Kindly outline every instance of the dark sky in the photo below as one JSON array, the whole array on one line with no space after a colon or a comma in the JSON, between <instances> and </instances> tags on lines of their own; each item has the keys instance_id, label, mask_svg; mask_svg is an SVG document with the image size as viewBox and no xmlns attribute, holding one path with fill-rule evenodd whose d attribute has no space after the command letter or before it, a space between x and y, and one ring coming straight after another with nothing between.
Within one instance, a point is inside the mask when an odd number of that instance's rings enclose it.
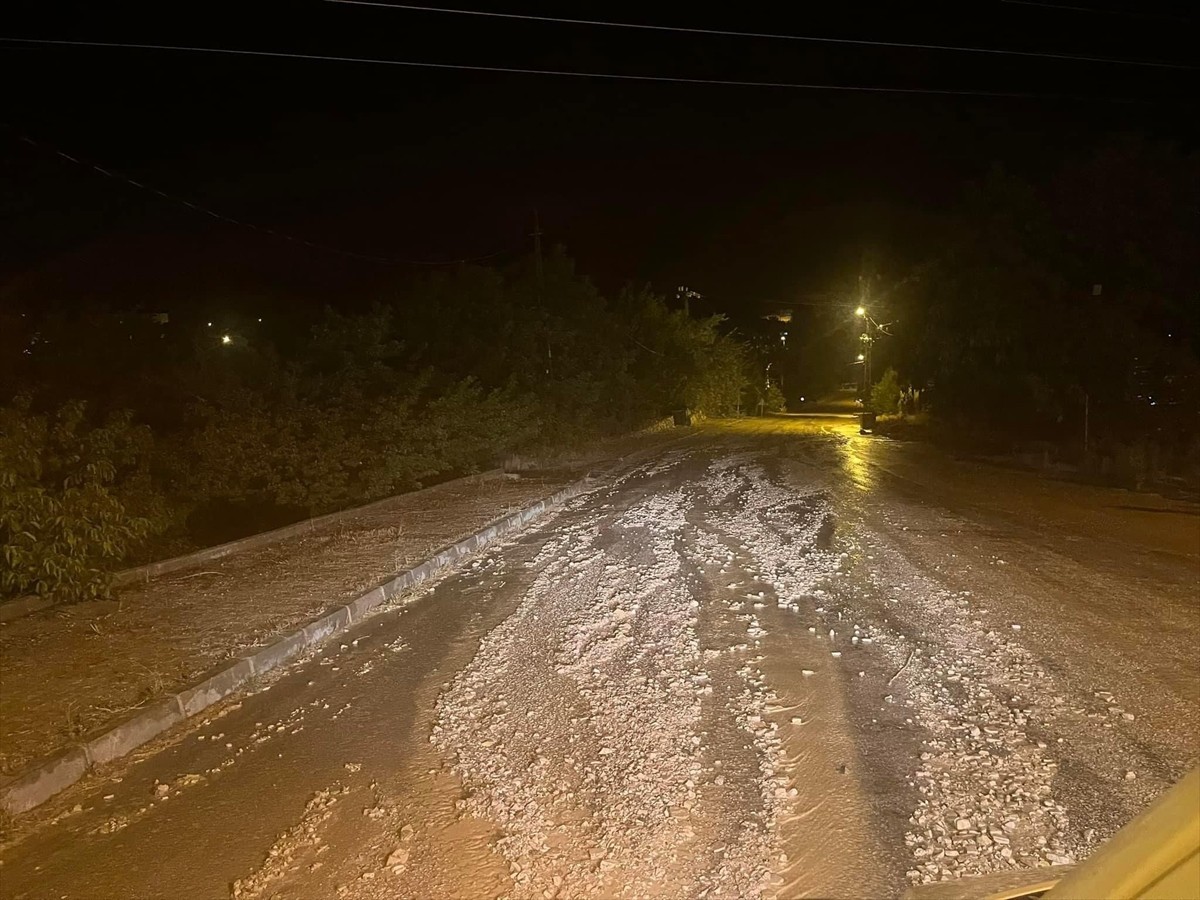
<instances>
[{"instance_id":1,"label":"dark sky","mask_svg":"<svg viewBox=\"0 0 1200 900\"><path fill-rule=\"evenodd\" d=\"M182 45L445 63L734 80L1035 94L1035 98L649 83L149 50L0 44L7 130L0 132L0 298L23 302L88 298L173 305L212 301L341 302L383 290L415 269L348 259L219 222L55 156L52 147L237 218L358 253L413 260L448 260L526 246L536 206L548 243L561 243L604 288L647 279L663 290L685 282L729 308L822 290L870 245L903 255L925 253L938 214L994 160L1036 179L1113 133L1131 132L1196 144L1196 71L1016 56L643 31L374 8L314 0L281 4L32 4L3 23L3 36ZM488 6L461 0L472 9L695 27L1197 64L1192 5L1084 0L926 4L811 3L657 4L519 2Z\"/></svg>"}]
</instances>

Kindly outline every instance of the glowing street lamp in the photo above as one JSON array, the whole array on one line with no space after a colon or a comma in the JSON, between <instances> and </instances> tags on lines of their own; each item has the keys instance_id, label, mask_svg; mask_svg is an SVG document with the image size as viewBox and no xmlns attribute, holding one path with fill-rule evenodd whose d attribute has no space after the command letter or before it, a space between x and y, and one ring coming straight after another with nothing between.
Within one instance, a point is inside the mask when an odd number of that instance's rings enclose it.
<instances>
[{"instance_id":1,"label":"glowing street lamp","mask_svg":"<svg viewBox=\"0 0 1200 900\"><path fill-rule=\"evenodd\" d=\"M855 313L856 316L861 318L866 316L866 308L860 305L856 308Z\"/></svg>"},{"instance_id":2,"label":"glowing street lamp","mask_svg":"<svg viewBox=\"0 0 1200 900\"><path fill-rule=\"evenodd\" d=\"M228 345L232 343L232 337L228 334L226 334L221 336L221 343L224 345Z\"/></svg>"},{"instance_id":3,"label":"glowing street lamp","mask_svg":"<svg viewBox=\"0 0 1200 900\"><path fill-rule=\"evenodd\" d=\"M857 355L857 360L862 363L865 359L865 356L862 352Z\"/></svg>"}]
</instances>

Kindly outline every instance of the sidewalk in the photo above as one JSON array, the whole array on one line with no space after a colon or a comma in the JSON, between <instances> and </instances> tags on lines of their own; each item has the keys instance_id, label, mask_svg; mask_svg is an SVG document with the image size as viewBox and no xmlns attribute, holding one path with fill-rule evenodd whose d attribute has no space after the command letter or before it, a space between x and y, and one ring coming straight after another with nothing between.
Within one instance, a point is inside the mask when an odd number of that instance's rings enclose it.
<instances>
[{"instance_id":1,"label":"sidewalk","mask_svg":"<svg viewBox=\"0 0 1200 900\"><path fill-rule=\"evenodd\" d=\"M659 445L676 435L646 434L609 442L584 460L550 471L462 479L408 494L359 514L352 513L320 530L121 589L117 599L61 606L0 624L0 777L14 775L33 761L87 737L157 699L195 683L211 671L306 624L332 607L344 604L398 572L421 563L440 548L468 536L494 520L541 499L594 469L618 465L624 455Z\"/></svg>"}]
</instances>

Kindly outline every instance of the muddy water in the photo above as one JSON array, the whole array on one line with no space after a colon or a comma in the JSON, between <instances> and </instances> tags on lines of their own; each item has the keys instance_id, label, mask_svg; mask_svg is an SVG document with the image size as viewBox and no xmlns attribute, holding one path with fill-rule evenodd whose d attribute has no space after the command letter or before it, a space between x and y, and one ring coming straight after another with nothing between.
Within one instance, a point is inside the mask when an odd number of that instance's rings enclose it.
<instances>
[{"instance_id":1,"label":"muddy water","mask_svg":"<svg viewBox=\"0 0 1200 900\"><path fill-rule=\"evenodd\" d=\"M383 873L413 897L441 885L448 895L461 888L464 865L481 890L501 889L507 869L490 849L494 834L487 824L460 817L456 804L462 789L428 744L434 701L444 682L471 659L480 638L512 611L514 590L524 576L518 560L533 549L524 543L508 548L508 558L487 557L473 570L449 578L407 606L368 620L258 693L227 704L100 779L84 781L39 812L43 818L63 817L5 850L0 876L4 897L334 896L373 882L364 873ZM404 881L383 866L387 856L403 844L424 882Z\"/></svg>"}]
</instances>

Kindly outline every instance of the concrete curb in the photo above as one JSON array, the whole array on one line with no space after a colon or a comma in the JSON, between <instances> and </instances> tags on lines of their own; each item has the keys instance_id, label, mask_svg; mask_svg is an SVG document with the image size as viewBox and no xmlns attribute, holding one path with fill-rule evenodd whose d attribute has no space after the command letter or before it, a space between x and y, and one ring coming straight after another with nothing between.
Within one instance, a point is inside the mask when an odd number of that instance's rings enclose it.
<instances>
[{"instance_id":1,"label":"concrete curb","mask_svg":"<svg viewBox=\"0 0 1200 900\"><path fill-rule=\"evenodd\" d=\"M313 532L341 520L352 518L424 492L471 480L488 480L500 477L505 473L502 467L389 497L371 503L300 521L287 526L206 548L184 555L157 561L115 573L112 584L117 587L138 583L148 583L152 578L192 568L242 551L261 548L294 537ZM0 603L0 624L57 605L59 601L52 597L26 596Z\"/></svg>"},{"instance_id":2,"label":"concrete curb","mask_svg":"<svg viewBox=\"0 0 1200 900\"><path fill-rule=\"evenodd\" d=\"M371 610L402 592L416 586L463 557L521 528L551 509L580 494L597 487L603 481L584 478L519 511L503 517L461 541L445 547L428 560L397 575L344 606L336 608L311 623L191 687L160 700L124 722L81 744L58 752L35 763L0 786L0 808L14 816L30 810L81 779L91 769L117 759L225 697L267 671L283 665L305 649L317 645L365 618Z\"/></svg>"}]
</instances>

